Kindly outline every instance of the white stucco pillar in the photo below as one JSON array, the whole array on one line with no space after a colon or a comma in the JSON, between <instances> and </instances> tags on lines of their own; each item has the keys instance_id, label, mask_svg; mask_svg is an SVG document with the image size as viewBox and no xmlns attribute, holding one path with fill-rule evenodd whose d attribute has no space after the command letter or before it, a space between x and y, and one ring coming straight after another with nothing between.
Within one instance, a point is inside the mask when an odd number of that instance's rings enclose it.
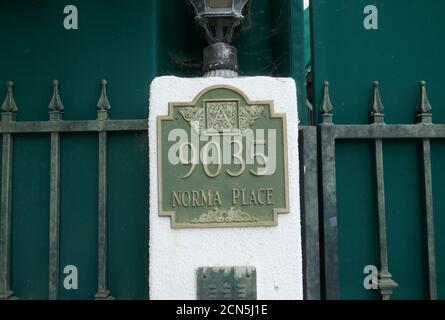
<instances>
[{"instance_id":1,"label":"white stucco pillar","mask_svg":"<svg viewBox=\"0 0 445 320\"><path fill-rule=\"evenodd\" d=\"M159 77L152 82L150 90L149 131L150 201L150 224L149 283L151 299L196 299L196 268L208 266L254 266L257 272L257 299L303 299L302 253L300 219L299 188L298 127L296 89L294 80L287 78L252 77L230 79L216 78L193 78ZM278 214L278 225L271 227L193 229L171 229L170 217L160 217L158 207L157 116L168 115L168 102L190 102L207 87L219 84L227 84L242 90L250 100L273 100L275 112L287 114L287 125L289 200L289 214Z\"/></svg>"}]
</instances>

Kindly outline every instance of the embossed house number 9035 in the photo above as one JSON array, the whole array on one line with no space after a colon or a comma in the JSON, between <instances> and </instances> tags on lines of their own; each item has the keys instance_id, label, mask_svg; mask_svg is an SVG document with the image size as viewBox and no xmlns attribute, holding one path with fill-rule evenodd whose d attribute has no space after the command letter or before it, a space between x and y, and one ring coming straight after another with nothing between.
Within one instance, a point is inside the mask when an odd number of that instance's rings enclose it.
<instances>
[{"instance_id":1,"label":"embossed house number 9035","mask_svg":"<svg viewBox=\"0 0 445 320\"><path fill-rule=\"evenodd\" d=\"M189 165L190 169L180 178L185 179L190 177L194 172L197 166L201 163L205 174L210 178L214 178L220 175L222 171L223 165L230 165L234 164L240 167L238 170L230 169L226 169L225 173L232 177L239 177L246 171L246 165L257 165L256 169L249 169L250 173L255 176L260 176L273 175L276 169L276 129L267 130L268 141L267 145L268 153L265 153L266 140L262 138L258 139L257 136L264 136L264 132L261 128L256 131L256 138L251 130L247 129L243 135L231 136L223 136L215 135L211 136L211 140L200 149L199 142L208 137L202 134L200 138L193 138L197 135L192 134L192 141L184 141L185 135L178 130L173 130L169 136L169 141L179 141L170 147L169 152L169 156L173 164ZM212 172L211 165L216 167Z\"/></svg>"},{"instance_id":2,"label":"embossed house number 9035","mask_svg":"<svg viewBox=\"0 0 445 320\"><path fill-rule=\"evenodd\" d=\"M190 169L180 178L187 179L192 175L198 165L202 163L204 173L211 178L217 177L221 174L223 165L238 165L237 169L228 169L224 171L231 177L239 177L246 171L246 165L258 165L258 168L248 170L254 176L274 175L276 168L276 129L258 129L252 130L251 126L261 117L267 116L264 106L255 105L249 106L239 105L239 101L203 101L204 108L188 107L176 112L176 118L182 118L190 124L190 134L178 128L171 131L168 136L168 141L175 142L169 149L168 158L173 165L190 165ZM201 147L200 142L207 142ZM265 152L266 145L268 150L267 156ZM215 169L210 168L213 163Z\"/></svg>"}]
</instances>

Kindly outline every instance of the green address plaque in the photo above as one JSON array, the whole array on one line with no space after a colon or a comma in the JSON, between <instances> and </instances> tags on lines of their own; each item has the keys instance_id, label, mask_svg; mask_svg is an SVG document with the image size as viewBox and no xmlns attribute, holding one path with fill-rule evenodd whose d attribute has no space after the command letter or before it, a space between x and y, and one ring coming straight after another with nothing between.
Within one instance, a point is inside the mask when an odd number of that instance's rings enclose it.
<instances>
[{"instance_id":1,"label":"green address plaque","mask_svg":"<svg viewBox=\"0 0 445 320\"><path fill-rule=\"evenodd\" d=\"M233 87L220 85L210 87L202 92L190 103L169 103L169 115L157 117L158 149L158 176L160 216L171 216L172 228L232 227L247 227L276 226L278 213L288 213L288 183L287 160L286 119L285 114L274 113L273 103L269 101L251 101L239 90Z\"/></svg>"}]
</instances>

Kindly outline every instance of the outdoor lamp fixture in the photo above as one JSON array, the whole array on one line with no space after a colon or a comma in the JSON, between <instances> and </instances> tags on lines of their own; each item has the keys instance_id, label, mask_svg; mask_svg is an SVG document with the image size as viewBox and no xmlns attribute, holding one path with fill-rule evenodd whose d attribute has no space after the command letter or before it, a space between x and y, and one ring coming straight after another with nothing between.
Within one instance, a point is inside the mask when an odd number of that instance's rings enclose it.
<instances>
[{"instance_id":1,"label":"outdoor lamp fixture","mask_svg":"<svg viewBox=\"0 0 445 320\"><path fill-rule=\"evenodd\" d=\"M217 76L230 78L231 77L237 77L239 69L237 55L237 49L230 44L241 29L242 23L245 17L248 13L251 0L185 0L192 5L195 10L196 15L195 20L197 25L210 45L204 49L203 56L203 71L204 77L212 77Z\"/></svg>"}]
</instances>

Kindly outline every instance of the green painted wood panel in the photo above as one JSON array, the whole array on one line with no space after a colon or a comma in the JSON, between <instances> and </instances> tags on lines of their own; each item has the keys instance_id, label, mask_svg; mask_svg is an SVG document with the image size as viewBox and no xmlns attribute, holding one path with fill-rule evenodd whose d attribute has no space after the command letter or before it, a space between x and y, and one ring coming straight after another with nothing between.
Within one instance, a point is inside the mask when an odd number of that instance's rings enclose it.
<instances>
[{"instance_id":1,"label":"green painted wood panel","mask_svg":"<svg viewBox=\"0 0 445 320\"><path fill-rule=\"evenodd\" d=\"M98 159L97 152L98 144L96 134L81 134L79 135L66 135L62 137L61 180L61 218L60 233L61 237L60 252L60 262L62 278L63 279L63 267L69 265L77 266L79 273L79 289L67 291L63 286L63 280L59 284L60 299L90 299L97 291L97 237L98 231L97 208L98 183L96 177Z\"/></svg>"},{"instance_id":2,"label":"green painted wood panel","mask_svg":"<svg viewBox=\"0 0 445 320\"><path fill-rule=\"evenodd\" d=\"M337 202L339 233L339 245L338 250L340 258L339 263L341 291L341 298L355 299L379 299L379 294L374 291L365 290L363 283L364 276L363 271L366 265L378 265L379 259L377 244L378 240L378 224L376 194L374 187L375 183L373 179L373 145L371 141L361 140L352 142L346 141L339 142L336 148L337 172L337 181ZM353 167L350 162L354 161Z\"/></svg>"},{"instance_id":3,"label":"green painted wood panel","mask_svg":"<svg viewBox=\"0 0 445 320\"><path fill-rule=\"evenodd\" d=\"M334 107L334 122L338 124L369 124L369 106L372 95L372 81L378 80L385 110L386 123L414 123L419 81L426 80L435 123L445 123L445 109L441 106L445 93L441 88L444 68L445 44L442 40L444 2L432 0L418 1L391 0L339 0L335 1L311 0L312 66L314 80L314 104L317 108L321 102L323 81L330 80L331 99ZM426 270L426 244L423 207L421 166L418 141L384 141L384 153L387 221L388 227L389 268L394 280L401 285L394 292L393 299L428 299L428 286ZM377 211L369 203L376 188L372 185L372 153L359 151L357 144L345 144L337 153L341 160L337 164L340 276L340 297L347 299L371 299L379 296L364 292L361 283L364 277L362 273L365 261L374 262L378 243L377 236L369 236L370 230L377 234L376 224L369 222L373 213L377 218ZM439 298L444 299L444 260L443 249L444 239L444 210L445 200L441 193L443 189L440 164L445 152L442 143L438 142L434 144L433 159L434 212L436 223L436 248ZM378 30L365 30L363 23L365 18L364 9L367 5L375 5L378 10ZM357 216L366 215L366 223L359 222ZM349 243L361 239L360 246ZM357 178L360 171L362 179Z\"/></svg>"},{"instance_id":4,"label":"green painted wood panel","mask_svg":"<svg viewBox=\"0 0 445 320\"><path fill-rule=\"evenodd\" d=\"M427 263L426 239L422 200L422 184L421 164L419 154L419 145L413 141L399 141L389 140L384 145L384 154L389 155L385 159L385 190L387 194L386 200L388 244L389 267L394 280L399 284L399 288L394 290L393 299L428 299L428 282ZM440 215L440 211L436 211L436 215ZM436 246L436 250L440 251L440 247Z\"/></svg>"},{"instance_id":5,"label":"green painted wood panel","mask_svg":"<svg viewBox=\"0 0 445 320\"><path fill-rule=\"evenodd\" d=\"M27 299L46 299L48 288L48 262L49 256L48 252L49 230L49 177L47 173L49 169L49 138L38 135L16 137L14 144L14 172L13 181L14 191L12 203L13 210L12 223L12 266L11 281L17 295Z\"/></svg>"},{"instance_id":6,"label":"green painted wood panel","mask_svg":"<svg viewBox=\"0 0 445 320\"><path fill-rule=\"evenodd\" d=\"M109 231L116 236L109 238L109 282L110 290L117 299L141 299L147 297L148 279L148 207L149 200L148 187L148 177L144 174L148 172L148 160L146 156L148 152L147 136L145 132L124 135L116 133L109 136L109 194L108 208L109 212Z\"/></svg>"}]
</instances>

